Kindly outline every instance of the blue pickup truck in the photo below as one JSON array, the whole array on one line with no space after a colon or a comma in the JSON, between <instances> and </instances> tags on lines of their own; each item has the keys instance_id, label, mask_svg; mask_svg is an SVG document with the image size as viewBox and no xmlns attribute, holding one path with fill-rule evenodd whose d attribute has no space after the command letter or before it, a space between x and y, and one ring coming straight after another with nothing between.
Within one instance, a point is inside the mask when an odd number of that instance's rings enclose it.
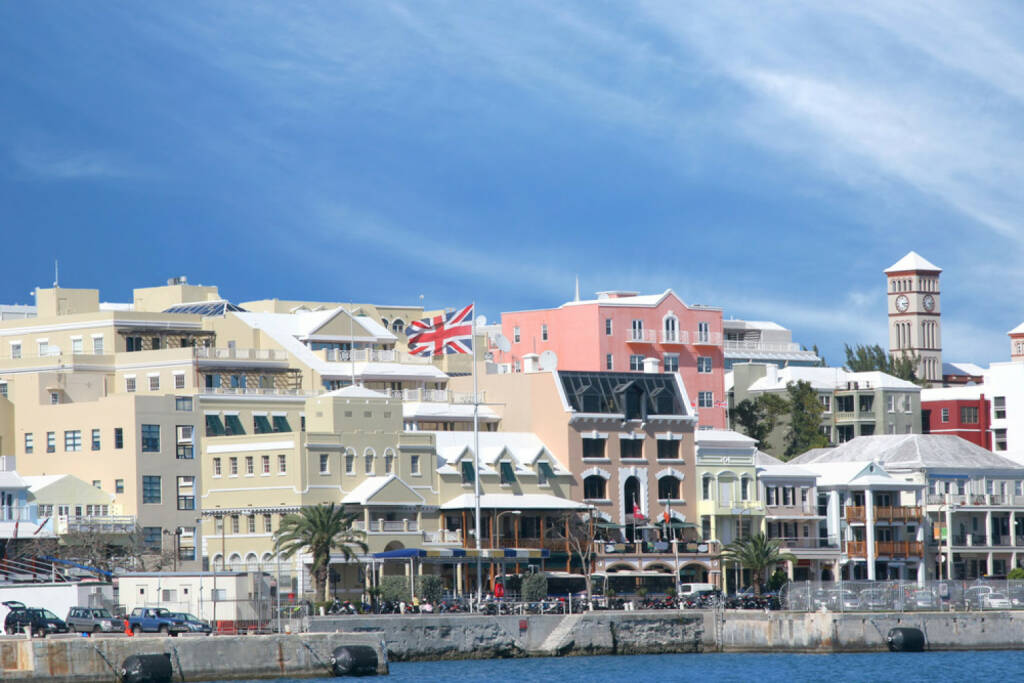
<instances>
[{"instance_id":1,"label":"blue pickup truck","mask_svg":"<svg viewBox=\"0 0 1024 683\"><path fill-rule=\"evenodd\" d=\"M173 617L170 611L164 608L152 608L136 607L127 618L132 631L136 633L146 632L151 633L160 633L166 635L175 635L189 631L188 627Z\"/></svg>"}]
</instances>

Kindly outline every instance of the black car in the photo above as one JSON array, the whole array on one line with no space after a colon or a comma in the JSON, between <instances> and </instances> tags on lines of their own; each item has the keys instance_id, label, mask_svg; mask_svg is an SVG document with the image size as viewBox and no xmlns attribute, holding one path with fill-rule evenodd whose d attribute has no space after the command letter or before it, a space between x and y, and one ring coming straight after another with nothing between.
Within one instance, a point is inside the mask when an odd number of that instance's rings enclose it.
<instances>
[{"instance_id":1,"label":"black car","mask_svg":"<svg viewBox=\"0 0 1024 683\"><path fill-rule=\"evenodd\" d=\"M188 627L189 632L203 633L208 634L212 633L212 626L208 623L189 613L177 612L173 612L169 615L173 619Z\"/></svg>"},{"instance_id":2,"label":"black car","mask_svg":"<svg viewBox=\"0 0 1024 683\"><path fill-rule=\"evenodd\" d=\"M48 634L55 633L68 633L68 628L66 623L50 611L43 608L28 607L20 601L7 601L2 603L9 611L4 621L4 632L9 635L16 635L24 632L25 627L30 627L33 637L43 637Z\"/></svg>"}]
</instances>

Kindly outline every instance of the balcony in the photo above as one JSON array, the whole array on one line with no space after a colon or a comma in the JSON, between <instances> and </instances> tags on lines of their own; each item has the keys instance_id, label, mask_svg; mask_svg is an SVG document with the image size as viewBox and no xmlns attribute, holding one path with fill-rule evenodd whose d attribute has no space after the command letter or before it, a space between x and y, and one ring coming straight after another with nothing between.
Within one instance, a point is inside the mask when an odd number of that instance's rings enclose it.
<instances>
[{"instance_id":1,"label":"balcony","mask_svg":"<svg viewBox=\"0 0 1024 683\"><path fill-rule=\"evenodd\" d=\"M430 544L463 545L462 535L460 530L442 530L438 531L423 531L424 543Z\"/></svg>"},{"instance_id":2,"label":"balcony","mask_svg":"<svg viewBox=\"0 0 1024 683\"><path fill-rule=\"evenodd\" d=\"M875 541L875 557L922 557L924 553L923 543L918 541ZM847 554L852 557L867 558L867 541L847 541Z\"/></svg>"},{"instance_id":3,"label":"balcony","mask_svg":"<svg viewBox=\"0 0 1024 683\"><path fill-rule=\"evenodd\" d=\"M444 389L402 389L400 390L386 390L386 394L390 398L413 402L434 402L473 405L473 392L456 392ZM479 402L484 404L485 398L484 392L478 392Z\"/></svg>"},{"instance_id":4,"label":"balcony","mask_svg":"<svg viewBox=\"0 0 1024 683\"><path fill-rule=\"evenodd\" d=\"M718 541L709 540L707 541L642 541L631 543L610 543L602 541L595 541L597 554L602 556L627 555L664 555L668 556L693 554L708 555L714 555L720 553L720 545Z\"/></svg>"},{"instance_id":5,"label":"balcony","mask_svg":"<svg viewBox=\"0 0 1024 683\"><path fill-rule=\"evenodd\" d=\"M315 352L323 357L327 362L393 362L417 364L431 364L431 359L427 357L416 356L393 349L356 349L352 350L332 349L323 349Z\"/></svg>"},{"instance_id":6,"label":"balcony","mask_svg":"<svg viewBox=\"0 0 1024 683\"><path fill-rule=\"evenodd\" d=\"M303 398L317 395L317 393L312 391L300 389L258 388L236 387L204 387L199 389L200 394L213 395L238 396L268 396L277 397L286 396L303 397Z\"/></svg>"},{"instance_id":7,"label":"balcony","mask_svg":"<svg viewBox=\"0 0 1024 683\"><path fill-rule=\"evenodd\" d=\"M786 549L838 549L838 544L825 538L811 537L775 537L771 540L776 540L780 542L781 546Z\"/></svg>"},{"instance_id":8,"label":"balcony","mask_svg":"<svg viewBox=\"0 0 1024 683\"><path fill-rule=\"evenodd\" d=\"M370 520L368 528L364 521L360 520L353 522L353 528L357 530L369 533L409 533L418 531L418 525L416 519L404 519L402 520Z\"/></svg>"},{"instance_id":9,"label":"balcony","mask_svg":"<svg viewBox=\"0 0 1024 683\"><path fill-rule=\"evenodd\" d=\"M726 340L724 343L724 351L727 353L737 353L741 354L746 353L754 354L763 353L791 353L803 351L798 343L768 343Z\"/></svg>"},{"instance_id":10,"label":"balcony","mask_svg":"<svg viewBox=\"0 0 1024 683\"><path fill-rule=\"evenodd\" d=\"M704 332L697 330L689 336L691 337L693 346L722 346L722 332Z\"/></svg>"},{"instance_id":11,"label":"balcony","mask_svg":"<svg viewBox=\"0 0 1024 683\"><path fill-rule=\"evenodd\" d=\"M672 345L676 344L681 345L689 344L689 336L687 332L675 330L663 329L660 333L660 342L664 345Z\"/></svg>"},{"instance_id":12,"label":"balcony","mask_svg":"<svg viewBox=\"0 0 1024 683\"><path fill-rule=\"evenodd\" d=\"M198 346L193 348L194 358L201 360L224 360L247 361L271 361L284 362L288 360L287 351L274 349L246 349Z\"/></svg>"},{"instance_id":13,"label":"balcony","mask_svg":"<svg viewBox=\"0 0 1024 683\"><path fill-rule=\"evenodd\" d=\"M626 331L626 343L654 344L657 340L657 334L654 330L634 329L630 329Z\"/></svg>"},{"instance_id":14,"label":"balcony","mask_svg":"<svg viewBox=\"0 0 1024 683\"><path fill-rule=\"evenodd\" d=\"M920 522L923 517L923 509L919 506L875 506L873 510L874 522ZM866 509L862 506L846 506L846 518L848 523L866 523Z\"/></svg>"}]
</instances>

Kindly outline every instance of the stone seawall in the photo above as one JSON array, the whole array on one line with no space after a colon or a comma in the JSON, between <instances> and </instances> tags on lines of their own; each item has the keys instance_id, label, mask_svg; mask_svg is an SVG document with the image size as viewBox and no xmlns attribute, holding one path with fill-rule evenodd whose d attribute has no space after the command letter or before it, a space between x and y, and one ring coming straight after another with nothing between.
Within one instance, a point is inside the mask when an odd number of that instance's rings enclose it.
<instances>
[{"instance_id":1,"label":"stone seawall","mask_svg":"<svg viewBox=\"0 0 1024 683\"><path fill-rule=\"evenodd\" d=\"M702 614L663 611L638 613L601 612L567 615L486 616L466 615L423 616L402 616L315 618L310 629L368 634L385 642L391 659L397 661L494 658L569 655L682 653L701 651L704 641Z\"/></svg>"},{"instance_id":2,"label":"stone seawall","mask_svg":"<svg viewBox=\"0 0 1024 683\"><path fill-rule=\"evenodd\" d=\"M4 681L26 681L45 680L49 683L80 683L86 681L114 681L124 659L133 654L170 654L175 680L204 681L231 679L328 677L331 653L337 646L361 644L373 646L378 652L378 673L387 673L387 663L379 640L367 635L353 634L319 633L296 635L186 637L49 637L45 639L0 638L0 678Z\"/></svg>"}]
</instances>

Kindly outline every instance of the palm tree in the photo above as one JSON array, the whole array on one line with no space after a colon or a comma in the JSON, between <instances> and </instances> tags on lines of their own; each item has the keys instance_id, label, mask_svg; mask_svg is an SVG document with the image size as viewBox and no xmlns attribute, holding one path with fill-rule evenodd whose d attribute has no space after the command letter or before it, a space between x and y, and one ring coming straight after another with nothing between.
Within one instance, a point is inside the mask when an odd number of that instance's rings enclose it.
<instances>
[{"instance_id":1,"label":"palm tree","mask_svg":"<svg viewBox=\"0 0 1024 683\"><path fill-rule=\"evenodd\" d=\"M781 550L781 542L777 539L768 539L763 531L745 538L737 539L722 549L721 558L751 570L756 595L760 595L763 578L767 569L774 565L784 561L795 561L797 557Z\"/></svg>"},{"instance_id":2,"label":"palm tree","mask_svg":"<svg viewBox=\"0 0 1024 683\"><path fill-rule=\"evenodd\" d=\"M303 507L297 512L284 517L273 537L275 549L283 558L288 558L307 547L313 558L311 570L315 585L316 594L323 595L325 601L329 599L329 564L332 550L339 550L346 560L354 559L357 550L366 553L365 532L351 528L359 513L347 513L339 506L332 503Z\"/></svg>"}]
</instances>

